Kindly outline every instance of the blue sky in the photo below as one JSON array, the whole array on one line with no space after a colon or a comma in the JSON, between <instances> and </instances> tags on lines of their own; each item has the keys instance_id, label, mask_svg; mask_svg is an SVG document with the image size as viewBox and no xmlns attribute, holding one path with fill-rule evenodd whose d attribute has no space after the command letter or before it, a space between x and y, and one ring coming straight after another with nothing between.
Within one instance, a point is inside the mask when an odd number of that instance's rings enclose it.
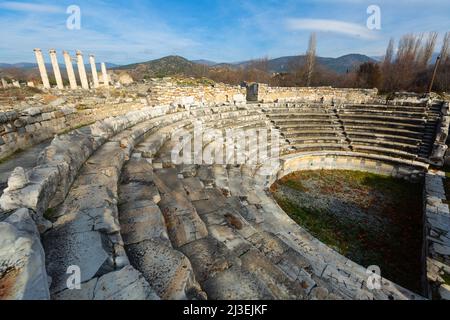
<instances>
[{"instance_id":1,"label":"blue sky","mask_svg":"<svg viewBox=\"0 0 450 320\"><path fill-rule=\"evenodd\" d=\"M222 62L232 62L267 56L272 58L306 52L309 34L313 31L317 31L318 55L334 57L350 53L359 53L375 56L383 54L389 38L399 39L401 35L409 32L420 33L435 31L440 33L439 41L446 31L450 31L450 0L444 0L294 0L275 1L267 0L214 0L184 1L180 0L148 1L126 0L112 1L80 0L0 1L0 62L34 61L33 48L65 50L73 51L79 49L86 53L94 53L99 61L106 61L121 64L150 60L167 55L177 54L190 59L207 59ZM70 30L66 28L67 15L66 10L69 5L78 5L81 10L81 30ZM369 30L366 26L368 15L366 11L369 5L378 5L381 9L381 30Z\"/></svg>"}]
</instances>

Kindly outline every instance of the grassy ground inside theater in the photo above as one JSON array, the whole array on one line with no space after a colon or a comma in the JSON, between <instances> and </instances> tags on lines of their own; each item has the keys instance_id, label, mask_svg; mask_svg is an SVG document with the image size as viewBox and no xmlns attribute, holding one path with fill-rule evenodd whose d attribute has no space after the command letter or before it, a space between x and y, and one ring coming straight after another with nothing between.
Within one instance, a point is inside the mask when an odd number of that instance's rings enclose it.
<instances>
[{"instance_id":1,"label":"grassy ground inside theater","mask_svg":"<svg viewBox=\"0 0 450 320\"><path fill-rule=\"evenodd\" d=\"M411 183L398 179L364 172L333 170L295 172L277 181L271 188L272 195L285 212L299 224L320 240L362 266L379 265L383 276L415 292L420 292L422 233L422 185Z\"/></svg>"}]
</instances>

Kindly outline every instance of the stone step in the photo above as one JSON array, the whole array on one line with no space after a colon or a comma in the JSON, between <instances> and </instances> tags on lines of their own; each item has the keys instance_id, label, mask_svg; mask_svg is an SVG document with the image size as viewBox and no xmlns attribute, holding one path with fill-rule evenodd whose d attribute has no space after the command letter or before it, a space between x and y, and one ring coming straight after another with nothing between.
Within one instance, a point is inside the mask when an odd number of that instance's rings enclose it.
<instances>
[{"instance_id":1,"label":"stone step","mask_svg":"<svg viewBox=\"0 0 450 320\"><path fill-rule=\"evenodd\" d=\"M333 115L330 113L324 113L316 112L318 113L308 112L288 112L290 113L280 114L267 114L270 119L276 121L280 121L290 119L328 119Z\"/></svg>"},{"instance_id":2,"label":"stone step","mask_svg":"<svg viewBox=\"0 0 450 320\"><path fill-rule=\"evenodd\" d=\"M408 159L417 159L418 155L416 154L400 150L398 150L390 148L386 148L370 145L365 145L358 143L352 143L353 150L360 152L371 152L379 154L383 154L388 155L397 156Z\"/></svg>"},{"instance_id":3,"label":"stone step","mask_svg":"<svg viewBox=\"0 0 450 320\"><path fill-rule=\"evenodd\" d=\"M311 123L305 123L297 124L299 123L291 124L276 124L276 127L283 131L290 132L300 132L312 130L342 130L342 125L336 122L333 122L329 121L331 122Z\"/></svg>"},{"instance_id":4,"label":"stone step","mask_svg":"<svg viewBox=\"0 0 450 320\"><path fill-rule=\"evenodd\" d=\"M322 135L318 134L319 135L311 135L300 137L295 137L287 138L288 142L292 145L309 144L325 143L333 141L337 143L337 144L341 143L345 143L345 138L341 136L327 136L326 134Z\"/></svg>"},{"instance_id":5,"label":"stone step","mask_svg":"<svg viewBox=\"0 0 450 320\"><path fill-rule=\"evenodd\" d=\"M172 247L164 216L158 206L160 199L159 193L154 182L154 176L151 164L145 159L131 159L125 164L119 189L119 218L124 245L131 264L140 271L152 288L164 300L206 299L206 296L196 281L190 262L183 254Z\"/></svg>"},{"instance_id":6,"label":"stone step","mask_svg":"<svg viewBox=\"0 0 450 320\"><path fill-rule=\"evenodd\" d=\"M296 124L300 127L302 127L304 123L305 124L324 123L329 124L333 123L334 119L330 117L318 118L299 118L291 117L293 118L275 119L270 120L277 125L291 125Z\"/></svg>"},{"instance_id":7,"label":"stone step","mask_svg":"<svg viewBox=\"0 0 450 320\"><path fill-rule=\"evenodd\" d=\"M363 137L377 139L382 139L388 141L400 141L407 142L413 144L418 144L422 143L422 139L407 137L408 136L405 137L400 135L382 134L370 132L358 132L350 131L346 130L347 134L350 139L353 138L358 138Z\"/></svg>"},{"instance_id":8,"label":"stone step","mask_svg":"<svg viewBox=\"0 0 450 320\"><path fill-rule=\"evenodd\" d=\"M328 131L324 130L319 130L309 129L311 130L306 130L300 131L302 130L289 131L283 132L282 135L287 139L299 137L320 136L326 136L333 137L340 136L344 133L343 132L342 130L332 130Z\"/></svg>"},{"instance_id":9,"label":"stone step","mask_svg":"<svg viewBox=\"0 0 450 320\"><path fill-rule=\"evenodd\" d=\"M363 109L390 110L413 111L420 112L426 110L426 106L422 105L408 105L380 104L345 104L340 107L346 110L356 109L360 109L365 110Z\"/></svg>"},{"instance_id":10,"label":"stone step","mask_svg":"<svg viewBox=\"0 0 450 320\"><path fill-rule=\"evenodd\" d=\"M337 113L340 115L359 115L357 114L366 115L375 115L393 117L397 117L416 118L420 119L424 118L428 118L428 115L426 111L420 112L422 111L409 111L387 110L373 109L361 108L357 108L353 109L337 109Z\"/></svg>"},{"instance_id":11,"label":"stone step","mask_svg":"<svg viewBox=\"0 0 450 320\"><path fill-rule=\"evenodd\" d=\"M383 126L373 126L357 125L353 125L345 124L345 131L349 134L365 134L363 133L372 134L390 134L392 135L397 134L401 136L413 138L419 138L419 139L423 136L423 132L405 129L395 128Z\"/></svg>"},{"instance_id":12,"label":"stone step","mask_svg":"<svg viewBox=\"0 0 450 320\"><path fill-rule=\"evenodd\" d=\"M349 145L347 144L326 143L304 144L297 144L295 143L290 145L296 148L294 152L300 151L304 152L308 151L312 151L333 150L348 150Z\"/></svg>"},{"instance_id":13,"label":"stone step","mask_svg":"<svg viewBox=\"0 0 450 320\"><path fill-rule=\"evenodd\" d=\"M191 260L200 283L211 299L298 299L307 297L306 284L290 278L249 241L257 232L239 213L229 200L239 200L235 197L227 198L217 189L208 189L208 199L193 201L194 205L210 231L210 237L195 241L180 248Z\"/></svg>"},{"instance_id":14,"label":"stone step","mask_svg":"<svg viewBox=\"0 0 450 320\"><path fill-rule=\"evenodd\" d=\"M55 211L51 217L54 222L52 228L42 236L47 258L47 270L52 279L51 291L52 295L58 295L67 290L66 281L68 276L66 272L68 267L74 265L79 266L82 271L81 276L81 282L87 282L96 277L101 276L119 269L129 264L123 246L123 242L119 232L120 228L118 217L117 202L118 204L117 186L121 169L123 164L131 152L133 146L132 142L142 136L145 131L152 127L152 121L148 121L122 132L98 149L86 162L81 169L65 200ZM66 292L63 297L71 296L70 292Z\"/></svg>"},{"instance_id":15,"label":"stone step","mask_svg":"<svg viewBox=\"0 0 450 320\"><path fill-rule=\"evenodd\" d=\"M377 121L373 119L361 120L355 119L351 119L343 118L342 121L345 127L350 126L359 126L363 125L370 128L375 127L377 128L380 127L404 129L407 129L420 132L424 129L425 126L424 123L420 123L416 124L400 122L382 121Z\"/></svg>"},{"instance_id":16,"label":"stone step","mask_svg":"<svg viewBox=\"0 0 450 320\"><path fill-rule=\"evenodd\" d=\"M402 117L386 115L375 115L367 113L366 114L352 113L339 113L339 116L344 122L350 120L368 120L372 122L377 122L375 121L384 122L398 123L417 124L422 124L426 122L425 117L419 118L406 117Z\"/></svg>"},{"instance_id":17,"label":"stone step","mask_svg":"<svg viewBox=\"0 0 450 320\"><path fill-rule=\"evenodd\" d=\"M383 146L395 149L413 152L417 152L420 148L419 144L408 144L392 141L388 141L381 139L375 139L355 138L350 138L351 144L355 144L360 145L360 144L369 145L376 145Z\"/></svg>"}]
</instances>

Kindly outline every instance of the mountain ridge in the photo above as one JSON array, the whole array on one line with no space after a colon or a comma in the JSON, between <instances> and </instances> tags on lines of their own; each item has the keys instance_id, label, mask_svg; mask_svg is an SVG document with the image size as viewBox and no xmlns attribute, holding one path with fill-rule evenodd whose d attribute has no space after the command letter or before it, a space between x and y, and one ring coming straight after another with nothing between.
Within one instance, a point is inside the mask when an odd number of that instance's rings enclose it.
<instances>
[{"instance_id":1,"label":"mountain ridge","mask_svg":"<svg viewBox=\"0 0 450 320\"><path fill-rule=\"evenodd\" d=\"M113 68L115 70L123 70L140 71L148 72L154 76L159 76L164 74L169 75L173 75L179 73L185 73L191 70L196 66L202 65L211 68L225 68L236 69L243 68L249 65L253 60L244 61L236 63L216 63L213 61L201 59L193 60L189 60L181 56L173 55L147 61L125 65ZM337 58L321 57L317 57L317 64L339 73L343 73L354 70L361 64L365 62L375 62L377 61L365 55L357 54L349 54ZM286 56L267 60L269 72L280 73L289 72L294 64L300 64L304 63L305 56Z\"/></svg>"}]
</instances>

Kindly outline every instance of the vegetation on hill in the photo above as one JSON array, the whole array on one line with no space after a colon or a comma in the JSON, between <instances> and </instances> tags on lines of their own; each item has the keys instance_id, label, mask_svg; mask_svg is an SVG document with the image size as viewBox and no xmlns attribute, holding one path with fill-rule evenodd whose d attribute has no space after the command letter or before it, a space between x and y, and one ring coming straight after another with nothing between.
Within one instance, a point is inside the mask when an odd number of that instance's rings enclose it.
<instances>
[{"instance_id":1,"label":"vegetation on hill","mask_svg":"<svg viewBox=\"0 0 450 320\"><path fill-rule=\"evenodd\" d=\"M390 41L385 57L378 61L366 56L358 54L351 54L336 58L325 58L316 56L314 35L312 35L308 49L304 55L283 57L274 59L265 58L231 64L215 64L211 61L201 60L191 61L179 56L170 56L142 63L123 66L115 69L122 70L127 70L136 80L179 75L198 78L207 78L217 82L222 82L237 85L243 82L257 82L266 83L273 86L322 86L368 88L377 88L382 92L406 91L427 92L433 75L434 61L436 46L437 33L430 33L426 38L410 34L403 36L398 43L397 49L393 40ZM436 74L433 90L439 92L450 92L450 33L446 33L439 55L441 59Z\"/></svg>"}]
</instances>

